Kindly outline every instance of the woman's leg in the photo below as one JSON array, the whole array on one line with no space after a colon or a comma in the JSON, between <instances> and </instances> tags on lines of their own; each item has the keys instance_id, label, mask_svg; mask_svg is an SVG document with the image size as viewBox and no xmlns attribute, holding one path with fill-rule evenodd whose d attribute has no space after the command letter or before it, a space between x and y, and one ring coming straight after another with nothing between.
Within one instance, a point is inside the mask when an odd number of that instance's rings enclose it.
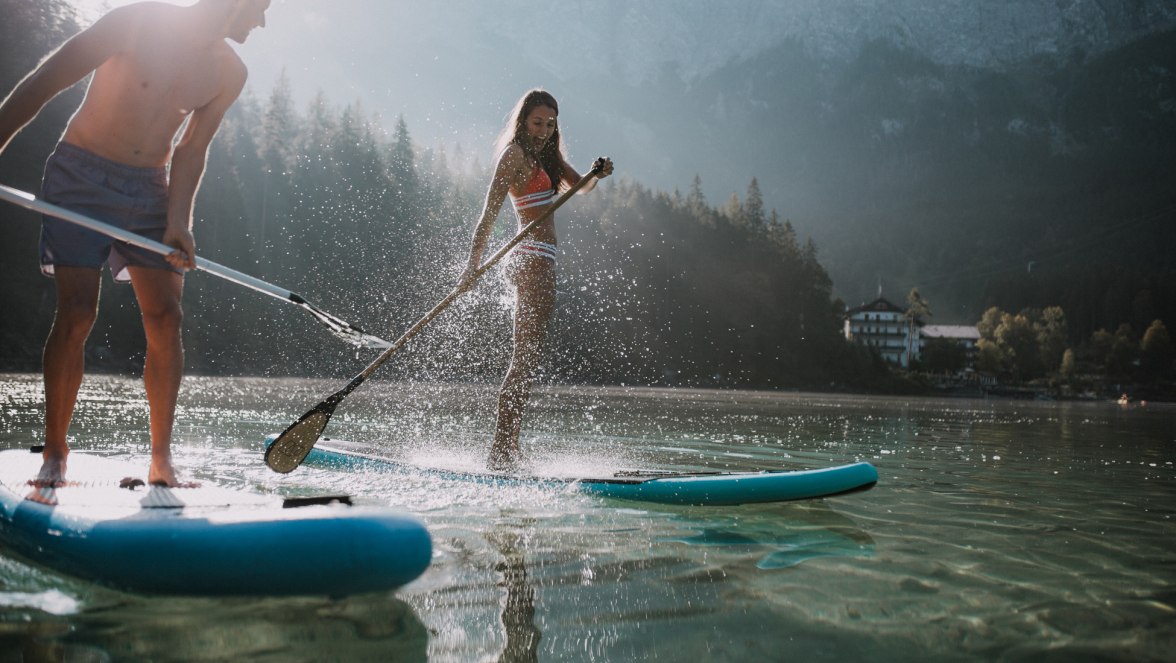
<instances>
[{"instance_id":1,"label":"woman's leg","mask_svg":"<svg viewBox=\"0 0 1176 663\"><path fill-rule=\"evenodd\" d=\"M516 301L514 317L514 346L511 364L500 389L496 432L490 455L490 466L508 464L521 458L518 442L524 413L534 379L540 363L548 325L554 311L555 297L555 263L545 258L527 256L519 258L511 273L516 287Z\"/></svg>"}]
</instances>

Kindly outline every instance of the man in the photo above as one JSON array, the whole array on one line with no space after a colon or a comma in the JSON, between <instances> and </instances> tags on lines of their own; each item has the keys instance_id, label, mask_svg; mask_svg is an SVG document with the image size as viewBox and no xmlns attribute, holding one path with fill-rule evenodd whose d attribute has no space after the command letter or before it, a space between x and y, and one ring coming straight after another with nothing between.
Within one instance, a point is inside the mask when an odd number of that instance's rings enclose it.
<instances>
[{"instance_id":1,"label":"man","mask_svg":"<svg viewBox=\"0 0 1176 663\"><path fill-rule=\"evenodd\" d=\"M192 232L193 203L205 168L208 147L225 114L244 86L248 71L225 39L243 43L254 28L264 26L269 0L199 0L187 8L149 1L114 9L62 45L19 83L0 106L0 153L54 96L94 72L84 100L69 122L55 152L47 162L41 195L45 200L150 237L176 248L166 259L54 218L43 219L40 250L42 271L55 278L58 305L43 357L46 404L45 444L41 471L33 483L40 488L63 485L69 448L66 437L84 371L84 345L97 314L101 267L108 262L117 281L131 281L140 307L147 345L144 379L150 414L152 461L147 480L154 485L178 486L169 447L183 366L180 305L184 270L195 268L195 244Z\"/></svg>"}]
</instances>

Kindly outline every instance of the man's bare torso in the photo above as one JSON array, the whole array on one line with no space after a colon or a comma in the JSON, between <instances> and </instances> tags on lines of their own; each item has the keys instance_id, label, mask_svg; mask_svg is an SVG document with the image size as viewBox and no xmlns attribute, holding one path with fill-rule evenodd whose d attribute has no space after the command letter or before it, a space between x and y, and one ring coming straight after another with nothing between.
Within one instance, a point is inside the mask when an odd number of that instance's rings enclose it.
<instances>
[{"instance_id":1,"label":"man's bare torso","mask_svg":"<svg viewBox=\"0 0 1176 663\"><path fill-rule=\"evenodd\" d=\"M115 161L132 166L155 167L167 165L171 157L174 138L188 115L209 103L222 93L229 68L242 66L235 53L222 39L209 40L186 23L185 8L155 3L146 3L126 8L136 10L126 18L129 38L121 50L96 70L83 103L68 125L63 140Z\"/></svg>"}]
</instances>

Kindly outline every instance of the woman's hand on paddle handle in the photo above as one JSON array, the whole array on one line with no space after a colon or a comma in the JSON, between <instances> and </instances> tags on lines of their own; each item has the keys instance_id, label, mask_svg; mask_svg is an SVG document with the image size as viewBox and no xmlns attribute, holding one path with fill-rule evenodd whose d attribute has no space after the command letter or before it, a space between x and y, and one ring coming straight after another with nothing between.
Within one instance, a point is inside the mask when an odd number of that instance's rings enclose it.
<instances>
[{"instance_id":1,"label":"woman's hand on paddle handle","mask_svg":"<svg viewBox=\"0 0 1176 663\"><path fill-rule=\"evenodd\" d=\"M595 188L597 181L611 175L613 171L613 165L612 160L608 157L600 157L593 162L589 171L580 180L579 193L583 194L591 191Z\"/></svg>"},{"instance_id":2,"label":"woman's hand on paddle handle","mask_svg":"<svg viewBox=\"0 0 1176 663\"><path fill-rule=\"evenodd\" d=\"M590 175L594 174L597 178L602 179L609 176L613 173L613 163L611 158L602 156L593 162L593 165L590 171Z\"/></svg>"}]
</instances>

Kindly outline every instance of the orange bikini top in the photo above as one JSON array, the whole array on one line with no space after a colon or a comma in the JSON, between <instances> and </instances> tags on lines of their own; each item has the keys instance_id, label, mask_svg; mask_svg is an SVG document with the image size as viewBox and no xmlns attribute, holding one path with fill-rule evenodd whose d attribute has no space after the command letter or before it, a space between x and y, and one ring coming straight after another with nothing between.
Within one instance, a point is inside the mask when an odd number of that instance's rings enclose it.
<instances>
[{"instance_id":1,"label":"orange bikini top","mask_svg":"<svg viewBox=\"0 0 1176 663\"><path fill-rule=\"evenodd\" d=\"M541 168L536 163L533 167L531 175L521 194L517 196L512 192L511 196L516 212L520 212L527 209L549 205L554 200L556 193L549 176L546 171Z\"/></svg>"}]
</instances>

